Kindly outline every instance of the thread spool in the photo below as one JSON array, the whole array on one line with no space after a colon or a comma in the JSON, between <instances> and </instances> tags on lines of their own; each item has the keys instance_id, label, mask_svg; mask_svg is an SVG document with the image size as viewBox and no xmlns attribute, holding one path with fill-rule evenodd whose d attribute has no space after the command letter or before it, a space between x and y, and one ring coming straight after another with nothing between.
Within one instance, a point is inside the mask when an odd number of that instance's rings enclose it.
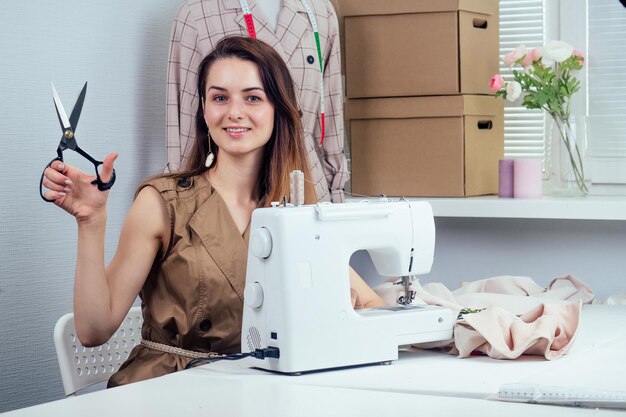
<instances>
[{"instance_id":1,"label":"thread spool","mask_svg":"<svg viewBox=\"0 0 626 417\"><path fill-rule=\"evenodd\" d=\"M290 173L290 203L296 206L304 205L304 176L303 171L295 170Z\"/></svg>"}]
</instances>

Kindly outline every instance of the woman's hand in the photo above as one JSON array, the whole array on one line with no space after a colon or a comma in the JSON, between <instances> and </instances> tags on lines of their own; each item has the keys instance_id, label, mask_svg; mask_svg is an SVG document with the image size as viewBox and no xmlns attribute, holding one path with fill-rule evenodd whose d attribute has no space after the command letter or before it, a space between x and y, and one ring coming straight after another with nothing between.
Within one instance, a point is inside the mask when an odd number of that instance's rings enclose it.
<instances>
[{"instance_id":1,"label":"woman's hand","mask_svg":"<svg viewBox=\"0 0 626 417\"><path fill-rule=\"evenodd\" d=\"M88 221L96 216L105 214L105 209L109 191L99 191L97 185L90 183L97 178L93 175L88 175L76 168L60 161L56 161L45 170L43 184L48 190L44 194L45 198L52 201L58 206L74 216L78 222ZM112 152L104 159L100 176L103 182L108 182L112 176L114 162L119 154Z\"/></svg>"}]
</instances>

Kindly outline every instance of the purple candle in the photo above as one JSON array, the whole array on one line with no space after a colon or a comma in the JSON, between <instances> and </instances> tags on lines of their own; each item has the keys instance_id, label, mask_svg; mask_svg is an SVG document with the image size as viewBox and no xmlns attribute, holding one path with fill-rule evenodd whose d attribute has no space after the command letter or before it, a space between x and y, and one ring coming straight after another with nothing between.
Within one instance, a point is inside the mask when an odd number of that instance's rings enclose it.
<instances>
[{"instance_id":1,"label":"purple candle","mask_svg":"<svg viewBox=\"0 0 626 417\"><path fill-rule=\"evenodd\" d=\"M499 162L499 190L498 195L502 198L512 198L514 195L514 182L513 171L514 161L511 159L500 159Z\"/></svg>"}]
</instances>

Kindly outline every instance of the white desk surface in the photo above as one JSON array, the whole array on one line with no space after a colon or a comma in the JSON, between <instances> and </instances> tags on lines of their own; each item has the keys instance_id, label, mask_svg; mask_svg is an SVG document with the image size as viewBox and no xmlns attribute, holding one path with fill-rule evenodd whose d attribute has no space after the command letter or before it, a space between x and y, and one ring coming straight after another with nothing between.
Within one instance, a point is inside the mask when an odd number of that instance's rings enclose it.
<instances>
[{"instance_id":1,"label":"white desk surface","mask_svg":"<svg viewBox=\"0 0 626 417\"><path fill-rule=\"evenodd\" d=\"M570 408L475 399L325 387L290 384L287 377L273 382L263 382L244 377L226 378L194 372L184 371L147 381L52 402L6 413L5 417L33 417L52 416L75 417L99 417L124 416L169 417L175 416L194 417L220 416L229 417L281 417L286 416L309 417L378 417L391 415L412 416L447 416L514 417L593 416L616 416L624 413L608 410Z\"/></svg>"},{"instance_id":2,"label":"white desk surface","mask_svg":"<svg viewBox=\"0 0 626 417\"><path fill-rule=\"evenodd\" d=\"M244 375L251 380L274 381L289 378L295 384L326 386L382 391L453 396L472 398L487 398L496 394L502 384L519 382L555 367L570 366L582 369L577 359L582 353L614 341L623 341L626 334L626 306L588 305L584 307L576 339L568 354L555 361L548 361L541 357L528 356L513 360L498 360L482 356L460 359L446 353L420 350L400 352L400 359L390 365L376 365L313 373L297 376L285 376L250 368L257 360L252 358L236 362L224 361L195 368L189 371L201 375L211 375L234 378ZM597 371L607 373L607 378L616 378L616 382L626 378L626 361L621 358L607 358L606 368ZM626 345L621 349L626 352Z\"/></svg>"},{"instance_id":3,"label":"white desk surface","mask_svg":"<svg viewBox=\"0 0 626 417\"><path fill-rule=\"evenodd\" d=\"M623 340L626 333L626 306L585 306L577 340L567 356L552 362L541 359L527 358L511 361L496 360L485 357L458 359L448 354L426 351L403 352L399 361L387 366L379 365L293 376L278 375L247 367L241 362L219 362L130 385L79 396L5 413L6 417L75 416L105 417L116 416L233 416L377 416L395 414L410 416L446 415L480 416L557 416L625 415L624 410L589 409L503 402L490 399L503 383L517 382L559 367L578 366L576 356L585 357L597 347ZM626 374L626 361L610 359L602 371L623 381Z\"/></svg>"}]
</instances>

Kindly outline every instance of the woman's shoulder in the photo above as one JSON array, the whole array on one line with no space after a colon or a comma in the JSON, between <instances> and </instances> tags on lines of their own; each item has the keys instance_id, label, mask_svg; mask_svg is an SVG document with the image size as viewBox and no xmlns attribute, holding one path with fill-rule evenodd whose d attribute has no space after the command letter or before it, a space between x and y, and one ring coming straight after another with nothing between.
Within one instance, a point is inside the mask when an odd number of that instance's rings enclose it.
<instances>
[{"instance_id":1,"label":"woman's shoulder","mask_svg":"<svg viewBox=\"0 0 626 417\"><path fill-rule=\"evenodd\" d=\"M201 192L212 192L210 185L203 175L187 175L168 174L150 178L144 181L137 189L136 196L143 188L150 187L156 189L166 201L171 200L185 198L189 198Z\"/></svg>"}]
</instances>

